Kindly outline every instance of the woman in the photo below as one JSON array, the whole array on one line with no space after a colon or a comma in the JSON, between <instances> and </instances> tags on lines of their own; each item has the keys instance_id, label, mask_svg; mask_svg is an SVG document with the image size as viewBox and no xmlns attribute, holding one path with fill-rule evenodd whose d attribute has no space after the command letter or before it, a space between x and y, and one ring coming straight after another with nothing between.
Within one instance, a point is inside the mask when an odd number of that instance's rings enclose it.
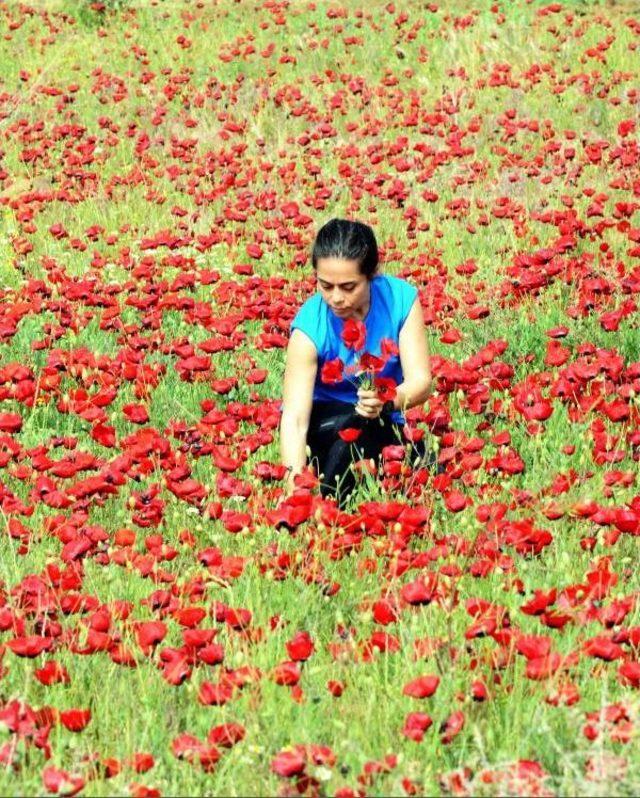
<instances>
[{"instance_id":1,"label":"woman","mask_svg":"<svg viewBox=\"0 0 640 798\"><path fill-rule=\"evenodd\" d=\"M424 402L430 393L431 375L422 312L415 287L398 278L380 274L377 243L372 228L362 223L334 218L319 230L312 251L312 264L316 274L318 292L304 303L292 322L285 369L281 426L281 461L289 468L288 489L292 490L295 476L305 468L307 445L320 478L322 495L338 495L342 505L355 482L350 466L354 449L358 459L377 458L385 446L402 442L403 411ZM385 384L383 395L369 381L359 387L356 369L364 351L381 359L377 364L376 382ZM345 334L362 331L362 339L357 341Z\"/></svg>"}]
</instances>

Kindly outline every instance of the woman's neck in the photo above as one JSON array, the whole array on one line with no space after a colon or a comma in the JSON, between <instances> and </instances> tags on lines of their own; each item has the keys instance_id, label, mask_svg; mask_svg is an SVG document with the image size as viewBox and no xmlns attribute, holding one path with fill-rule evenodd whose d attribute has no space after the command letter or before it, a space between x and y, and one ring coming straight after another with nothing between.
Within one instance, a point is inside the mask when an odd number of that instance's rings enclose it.
<instances>
[{"instance_id":1,"label":"woman's neck","mask_svg":"<svg viewBox=\"0 0 640 798\"><path fill-rule=\"evenodd\" d=\"M355 317L358 321L363 321L366 317L369 311L371 303L371 284L369 281L368 288L368 292L366 302L361 309L358 310Z\"/></svg>"}]
</instances>

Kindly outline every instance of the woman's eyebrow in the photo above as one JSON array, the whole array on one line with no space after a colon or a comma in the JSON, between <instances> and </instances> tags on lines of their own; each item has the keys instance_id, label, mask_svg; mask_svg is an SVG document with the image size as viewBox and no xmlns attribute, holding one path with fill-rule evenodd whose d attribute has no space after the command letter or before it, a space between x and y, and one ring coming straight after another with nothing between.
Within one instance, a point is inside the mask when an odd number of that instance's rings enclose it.
<instances>
[{"instance_id":1,"label":"woman's eyebrow","mask_svg":"<svg viewBox=\"0 0 640 798\"><path fill-rule=\"evenodd\" d=\"M336 284L342 287L349 285L354 285L356 281L352 280L351 280ZM333 284L321 278L318 278L319 282L323 283L325 285L332 286Z\"/></svg>"}]
</instances>

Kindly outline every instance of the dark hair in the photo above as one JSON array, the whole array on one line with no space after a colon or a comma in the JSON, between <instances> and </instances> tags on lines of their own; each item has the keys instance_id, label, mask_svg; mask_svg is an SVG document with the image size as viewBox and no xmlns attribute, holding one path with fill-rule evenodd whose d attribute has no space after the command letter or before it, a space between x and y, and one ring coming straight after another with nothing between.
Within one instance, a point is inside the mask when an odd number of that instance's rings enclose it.
<instances>
[{"instance_id":1,"label":"dark hair","mask_svg":"<svg viewBox=\"0 0 640 798\"><path fill-rule=\"evenodd\" d=\"M376 271L379 261L377 242L372 228L361 222L335 218L326 223L318 232L312 248L312 264L315 271L319 258L340 258L357 261L360 273L370 278Z\"/></svg>"}]
</instances>

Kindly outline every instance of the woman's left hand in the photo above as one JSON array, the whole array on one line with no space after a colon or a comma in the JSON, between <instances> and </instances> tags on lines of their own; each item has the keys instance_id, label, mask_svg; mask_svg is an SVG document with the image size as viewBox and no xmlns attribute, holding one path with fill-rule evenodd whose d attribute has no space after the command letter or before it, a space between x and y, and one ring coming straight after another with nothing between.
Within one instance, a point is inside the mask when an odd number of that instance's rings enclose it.
<instances>
[{"instance_id":1,"label":"woman's left hand","mask_svg":"<svg viewBox=\"0 0 640 798\"><path fill-rule=\"evenodd\" d=\"M372 419L378 418L381 414L383 409L383 402L379 399L375 390L368 390L361 388L357 391L358 401L355 407L356 412L365 418Z\"/></svg>"}]
</instances>

